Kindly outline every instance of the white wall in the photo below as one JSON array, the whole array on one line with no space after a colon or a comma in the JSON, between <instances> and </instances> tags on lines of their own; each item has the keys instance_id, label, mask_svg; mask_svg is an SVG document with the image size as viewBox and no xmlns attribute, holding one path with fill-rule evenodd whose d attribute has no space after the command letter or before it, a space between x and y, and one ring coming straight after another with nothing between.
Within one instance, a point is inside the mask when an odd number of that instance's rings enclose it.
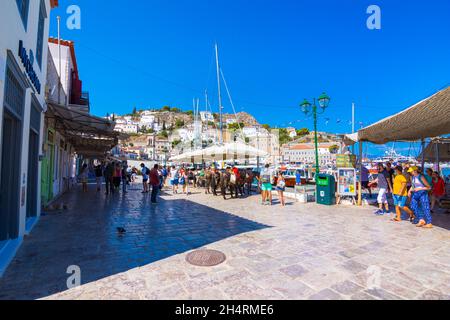
<instances>
[{"instance_id":1,"label":"white wall","mask_svg":"<svg viewBox=\"0 0 450 320\"><path fill-rule=\"evenodd\" d=\"M45 0L47 15L44 31L44 45L42 59L42 68L39 67L36 57L37 35L40 5L40 1L36 0L31 0L30 4L26 31L20 16L16 1L8 1L2 0L0 3L0 121L0 141L2 141L3 108L5 79L7 55L9 49L12 53L17 63L24 73L25 69L18 55L19 41L21 39L28 53L31 48L35 56L34 69L41 83L41 93L35 95L42 107L46 110L45 99L45 88L47 69L47 50L46 41L49 31L50 0ZM31 104L31 95L35 88L28 88L26 94L23 123L23 131L22 152L21 159L17 159L21 169L21 189L27 185L28 158L29 143L28 145L30 125L29 127ZM26 207L26 198L25 205L20 207L20 217L19 238L22 238L25 233ZM40 191L41 169L39 165L38 182L38 210L37 215L40 216ZM40 146L42 146L43 136L42 132L43 126L41 126Z\"/></svg>"},{"instance_id":2,"label":"white wall","mask_svg":"<svg viewBox=\"0 0 450 320\"><path fill-rule=\"evenodd\" d=\"M70 49L68 46L61 45L61 81L62 87L68 98L70 100L71 92L71 72L74 68ZM53 43L48 43L50 53L57 71L58 75L60 74L59 69L59 54L58 45ZM65 103L68 104L69 100Z\"/></svg>"}]
</instances>

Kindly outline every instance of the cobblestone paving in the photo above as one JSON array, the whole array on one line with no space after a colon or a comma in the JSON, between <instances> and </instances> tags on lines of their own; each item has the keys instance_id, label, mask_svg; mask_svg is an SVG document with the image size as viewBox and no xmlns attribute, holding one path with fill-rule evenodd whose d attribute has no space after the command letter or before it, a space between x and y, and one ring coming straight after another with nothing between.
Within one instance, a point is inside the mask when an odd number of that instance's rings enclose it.
<instances>
[{"instance_id":1,"label":"cobblestone paving","mask_svg":"<svg viewBox=\"0 0 450 320\"><path fill-rule=\"evenodd\" d=\"M219 197L207 196L200 192L189 196L164 194L158 205L150 205L148 195L142 195L138 190L131 190L127 196L117 195L109 198L93 192L88 195L73 193L64 197L63 202L69 204L69 210L45 216L24 243L15 259L0 282L0 299L294 299L450 299L450 230L438 227L429 231L416 228L408 222L394 223L389 218L372 215L372 208L332 207L291 203L285 208L278 206L260 206L260 197L224 201ZM223 251L227 257L226 262L216 267L194 267L185 261L187 253L201 247ZM71 265L78 265L81 269L82 286L67 291L67 267ZM124 236L118 236L116 229L121 226L128 230ZM450 219L446 216L439 219Z\"/></svg>"}]
</instances>

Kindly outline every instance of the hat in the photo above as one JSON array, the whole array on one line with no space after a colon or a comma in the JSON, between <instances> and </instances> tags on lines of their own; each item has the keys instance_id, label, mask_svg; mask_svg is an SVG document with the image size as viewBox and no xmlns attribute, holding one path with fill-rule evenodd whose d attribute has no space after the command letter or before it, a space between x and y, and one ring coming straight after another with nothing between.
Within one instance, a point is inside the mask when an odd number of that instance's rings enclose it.
<instances>
[{"instance_id":1,"label":"hat","mask_svg":"<svg viewBox=\"0 0 450 320\"><path fill-rule=\"evenodd\" d=\"M419 168L415 166L411 167L410 167L407 172L410 173L412 173L419 170Z\"/></svg>"}]
</instances>

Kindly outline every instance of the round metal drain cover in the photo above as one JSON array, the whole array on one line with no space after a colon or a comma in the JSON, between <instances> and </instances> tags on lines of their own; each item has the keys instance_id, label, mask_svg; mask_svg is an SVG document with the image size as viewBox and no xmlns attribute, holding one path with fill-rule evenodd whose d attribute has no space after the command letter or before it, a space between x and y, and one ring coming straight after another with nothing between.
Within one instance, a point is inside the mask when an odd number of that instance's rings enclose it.
<instances>
[{"instance_id":1,"label":"round metal drain cover","mask_svg":"<svg viewBox=\"0 0 450 320\"><path fill-rule=\"evenodd\" d=\"M216 266L222 263L226 260L226 258L225 254L219 251L213 250L199 250L191 252L187 255L186 260L189 263L196 266L207 267L212 266Z\"/></svg>"}]
</instances>

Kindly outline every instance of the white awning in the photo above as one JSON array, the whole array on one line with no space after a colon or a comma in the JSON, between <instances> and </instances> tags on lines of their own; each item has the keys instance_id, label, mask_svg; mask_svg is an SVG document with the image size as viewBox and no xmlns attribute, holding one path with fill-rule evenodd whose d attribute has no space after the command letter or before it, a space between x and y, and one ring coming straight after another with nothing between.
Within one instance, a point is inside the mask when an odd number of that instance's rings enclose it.
<instances>
[{"instance_id":1,"label":"white awning","mask_svg":"<svg viewBox=\"0 0 450 320\"><path fill-rule=\"evenodd\" d=\"M428 138L438 137L443 135L450 134L450 86L445 89L401 112L363 129L358 132L358 141L366 141L378 144L383 144L395 141L417 141Z\"/></svg>"},{"instance_id":2,"label":"white awning","mask_svg":"<svg viewBox=\"0 0 450 320\"><path fill-rule=\"evenodd\" d=\"M237 160L254 158L259 157L265 157L269 155L265 152L243 143L237 142L233 143L229 143L222 145L215 145L201 150L197 150L185 153L171 158L170 161L189 162L215 161L230 160Z\"/></svg>"}]
</instances>

